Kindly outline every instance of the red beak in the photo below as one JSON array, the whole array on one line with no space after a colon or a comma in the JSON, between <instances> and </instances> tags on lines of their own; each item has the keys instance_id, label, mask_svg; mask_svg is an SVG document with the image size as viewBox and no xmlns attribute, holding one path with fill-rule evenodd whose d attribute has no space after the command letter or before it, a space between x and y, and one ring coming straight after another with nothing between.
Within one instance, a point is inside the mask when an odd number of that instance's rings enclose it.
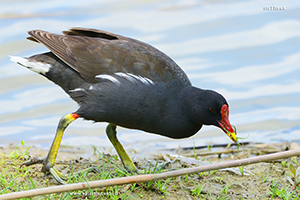
<instances>
[{"instance_id":1,"label":"red beak","mask_svg":"<svg viewBox=\"0 0 300 200\"><path fill-rule=\"evenodd\" d=\"M236 133L229 121L228 116L229 118L229 112L228 105L224 104L221 109L221 113L222 119L219 123L219 124L221 128L228 136L232 141L236 143Z\"/></svg>"}]
</instances>

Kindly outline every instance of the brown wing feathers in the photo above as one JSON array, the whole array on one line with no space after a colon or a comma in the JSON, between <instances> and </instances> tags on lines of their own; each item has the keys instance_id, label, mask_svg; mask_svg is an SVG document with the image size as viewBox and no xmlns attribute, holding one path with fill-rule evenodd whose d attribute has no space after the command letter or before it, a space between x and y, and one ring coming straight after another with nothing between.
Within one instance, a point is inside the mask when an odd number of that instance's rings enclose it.
<instances>
[{"instance_id":1,"label":"brown wing feathers","mask_svg":"<svg viewBox=\"0 0 300 200\"><path fill-rule=\"evenodd\" d=\"M111 35L103 31L99 31L91 29L70 29L70 31L64 31L64 35L55 34L44 31L38 30L34 30L28 32L31 37L30 40L37 41L45 46L63 61L71 67L80 73L80 74L86 81L94 83L97 82L94 76L104 73L111 74L117 71L124 71L125 69L122 64L122 57L114 58L114 54L121 50L116 47L112 45L104 46L112 40L118 40L117 35L111 34ZM125 39L125 37L120 36L120 37ZM105 46L103 50L102 48Z\"/></svg>"},{"instance_id":2,"label":"brown wing feathers","mask_svg":"<svg viewBox=\"0 0 300 200\"><path fill-rule=\"evenodd\" d=\"M76 70L76 61L73 55L69 49L68 51L68 47L65 43L64 40L66 36L57 34L55 34L40 30L33 30L28 32L28 33L31 37L30 36L29 40L37 41L42 44L44 45L57 56L75 70Z\"/></svg>"},{"instance_id":3,"label":"brown wing feathers","mask_svg":"<svg viewBox=\"0 0 300 200\"><path fill-rule=\"evenodd\" d=\"M103 31L94 29L80 28L72 28L68 30L70 31L63 31L63 34L66 35L80 36L95 37L110 40L116 40L120 38L122 38L123 37L115 34Z\"/></svg>"},{"instance_id":4,"label":"brown wing feathers","mask_svg":"<svg viewBox=\"0 0 300 200\"><path fill-rule=\"evenodd\" d=\"M40 30L34 30L27 32L31 37L27 38L32 41L38 42L44 45L52 52L58 57L75 70L79 72L83 78L90 82L96 82L95 75L110 71L107 60L105 55L98 55L100 50L101 46L106 44L105 40L118 40L117 35L102 31L92 29L78 28L73 28L68 31L63 31L64 35L55 34ZM94 37L104 39L103 41L95 40L94 41ZM91 49L95 44L97 42L97 49ZM100 56L101 59L97 58ZM122 38L126 38L121 36L120 36Z\"/></svg>"},{"instance_id":5,"label":"brown wing feathers","mask_svg":"<svg viewBox=\"0 0 300 200\"><path fill-rule=\"evenodd\" d=\"M184 72L167 56L155 48L140 41L100 30L81 28L73 28L68 31L63 31L64 35L55 34L39 30L34 30L28 32L31 37L27 38L30 40L41 43L47 47L52 52L63 61L79 73L87 81L91 83L95 83L99 81L94 77L100 74L113 74L117 72L129 73L149 78L153 81L160 81L165 79L174 80L178 76L185 81L188 86L190 83ZM167 83L171 84L172 80Z\"/></svg>"}]
</instances>

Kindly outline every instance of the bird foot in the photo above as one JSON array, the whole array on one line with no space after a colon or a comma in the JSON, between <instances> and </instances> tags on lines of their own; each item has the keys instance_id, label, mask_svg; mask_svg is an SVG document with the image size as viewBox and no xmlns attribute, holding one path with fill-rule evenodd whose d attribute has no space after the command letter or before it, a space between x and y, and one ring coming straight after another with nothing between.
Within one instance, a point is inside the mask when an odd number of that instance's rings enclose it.
<instances>
[{"instance_id":1,"label":"bird foot","mask_svg":"<svg viewBox=\"0 0 300 200\"><path fill-rule=\"evenodd\" d=\"M54 177L56 181L63 185L67 184L67 182L65 182L69 179L66 176L61 173L56 169L53 167L51 167L49 171L53 177ZM96 173L102 174L101 173L98 169L94 167L89 167L91 168L88 168L84 170L77 172L73 175L72 173L71 178L74 177L79 176L83 174L87 174L91 172Z\"/></svg>"},{"instance_id":2,"label":"bird foot","mask_svg":"<svg viewBox=\"0 0 300 200\"><path fill-rule=\"evenodd\" d=\"M25 166L29 166L37 164L43 164L42 171L43 172L46 174L48 174L50 173L55 179L57 181L61 184L66 184L65 180L67 180L67 178L51 165L50 164L47 158L48 157L40 158L36 156L30 156L30 159L21 164L20 167Z\"/></svg>"},{"instance_id":3,"label":"bird foot","mask_svg":"<svg viewBox=\"0 0 300 200\"><path fill-rule=\"evenodd\" d=\"M56 181L63 185L67 184L66 180L67 181L68 180L67 176L66 176L61 173L56 169L53 167L52 166L49 170L50 174L53 176ZM94 167L89 167L91 168L88 168L84 170L77 172L73 175L72 173L71 178L74 177L79 176L83 174L87 174L91 172L96 173L102 174L101 173L98 169Z\"/></svg>"},{"instance_id":4,"label":"bird foot","mask_svg":"<svg viewBox=\"0 0 300 200\"><path fill-rule=\"evenodd\" d=\"M55 168L48 162L47 157L41 158L40 158L36 156L31 156L30 159L20 165L20 167L25 166L30 166L36 164L43 164L42 171L43 173L47 174L51 174L57 182L63 185L68 183L66 182L69 179ZM75 173L72 177L79 176L85 173L87 173L86 174L91 172L96 173L101 173L98 169L94 167L89 167L91 168L88 168L79 172Z\"/></svg>"},{"instance_id":5,"label":"bird foot","mask_svg":"<svg viewBox=\"0 0 300 200\"><path fill-rule=\"evenodd\" d=\"M26 166L28 166L36 164L40 164L44 162L46 158L44 158L40 159L39 157L35 156L30 156L30 159L22 163L20 166L21 167L25 165Z\"/></svg>"}]
</instances>

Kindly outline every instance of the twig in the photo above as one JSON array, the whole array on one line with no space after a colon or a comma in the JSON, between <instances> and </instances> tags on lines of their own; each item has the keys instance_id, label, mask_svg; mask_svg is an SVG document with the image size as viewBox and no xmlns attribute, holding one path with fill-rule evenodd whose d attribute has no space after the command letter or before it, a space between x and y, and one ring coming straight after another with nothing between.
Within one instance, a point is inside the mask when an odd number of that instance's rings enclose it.
<instances>
[{"instance_id":1,"label":"twig","mask_svg":"<svg viewBox=\"0 0 300 200\"><path fill-rule=\"evenodd\" d=\"M179 170L166 172L157 174L153 174L141 175L119 178L103 180L80 183L44 188L37 189L0 195L0 200L9 199L15 199L42 195L54 193L69 192L69 191L80 190L91 188L96 188L113 186L117 185L130 184L140 182L144 182L157 180L180 176L184 175L214 170L225 168L241 166L263 162L271 161L300 155L300 150L293 150L271 154L254 157L215 164L197 167L190 168Z\"/></svg>"},{"instance_id":2,"label":"twig","mask_svg":"<svg viewBox=\"0 0 300 200\"><path fill-rule=\"evenodd\" d=\"M234 149L224 149L226 150L214 151L209 151L196 153L196 156L205 156L214 155L218 154L216 155L227 154L240 152L238 150Z\"/></svg>"},{"instance_id":3,"label":"twig","mask_svg":"<svg viewBox=\"0 0 300 200\"><path fill-rule=\"evenodd\" d=\"M182 150L188 150L199 149L203 149L208 147L208 145L201 145L203 146L187 147L181 147ZM228 143L224 143L226 144L213 144L212 146L213 148L220 147L224 147L224 148L228 146ZM241 145L258 144L261 144L259 143L254 143L246 142L242 142L244 143L239 143L240 146ZM230 146L237 146L238 144L236 143L230 143ZM169 149L163 149L169 151L173 151L177 149L171 148Z\"/></svg>"}]
</instances>

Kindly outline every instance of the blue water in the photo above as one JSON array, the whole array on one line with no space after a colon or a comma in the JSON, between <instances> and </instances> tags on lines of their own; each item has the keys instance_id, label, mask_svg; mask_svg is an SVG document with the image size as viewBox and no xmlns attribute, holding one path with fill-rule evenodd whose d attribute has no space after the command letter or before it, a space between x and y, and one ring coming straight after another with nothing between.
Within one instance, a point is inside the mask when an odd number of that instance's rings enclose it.
<instances>
[{"instance_id":1,"label":"blue water","mask_svg":"<svg viewBox=\"0 0 300 200\"><path fill-rule=\"evenodd\" d=\"M71 27L87 27L100 29L135 38L151 44L172 57L186 72L195 86L215 90L223 94L230 104L230 120L237 128L239 137L248 137L243 141L264 142L299 142L300 134L300 3L296 1L285 1L279 2L254 0L250 1L230 1L222 3L206 1L185 0L169 1L82 1L6 1L0 2L0 146L25 140L27 144L32 144L47 148L51 143L60 117L77 109L77 105L58 87L44 78L10 61L8 55L27 56L47 51L45 47L26 40L28 30L41 29L58 33ZM208 126L204 128L192 138L180 140L174 140L144 132L119 128L119 138L124 145L131 148L166 148L182 146L204 145L208 143L226 143L230 141L220 129ZM61 144L70 145L84 145L111 146L104 132L106 124L78 120L69 126ZM269 6L285 7L280 11L263 9Z\"/></svg>"}]
</instances>

